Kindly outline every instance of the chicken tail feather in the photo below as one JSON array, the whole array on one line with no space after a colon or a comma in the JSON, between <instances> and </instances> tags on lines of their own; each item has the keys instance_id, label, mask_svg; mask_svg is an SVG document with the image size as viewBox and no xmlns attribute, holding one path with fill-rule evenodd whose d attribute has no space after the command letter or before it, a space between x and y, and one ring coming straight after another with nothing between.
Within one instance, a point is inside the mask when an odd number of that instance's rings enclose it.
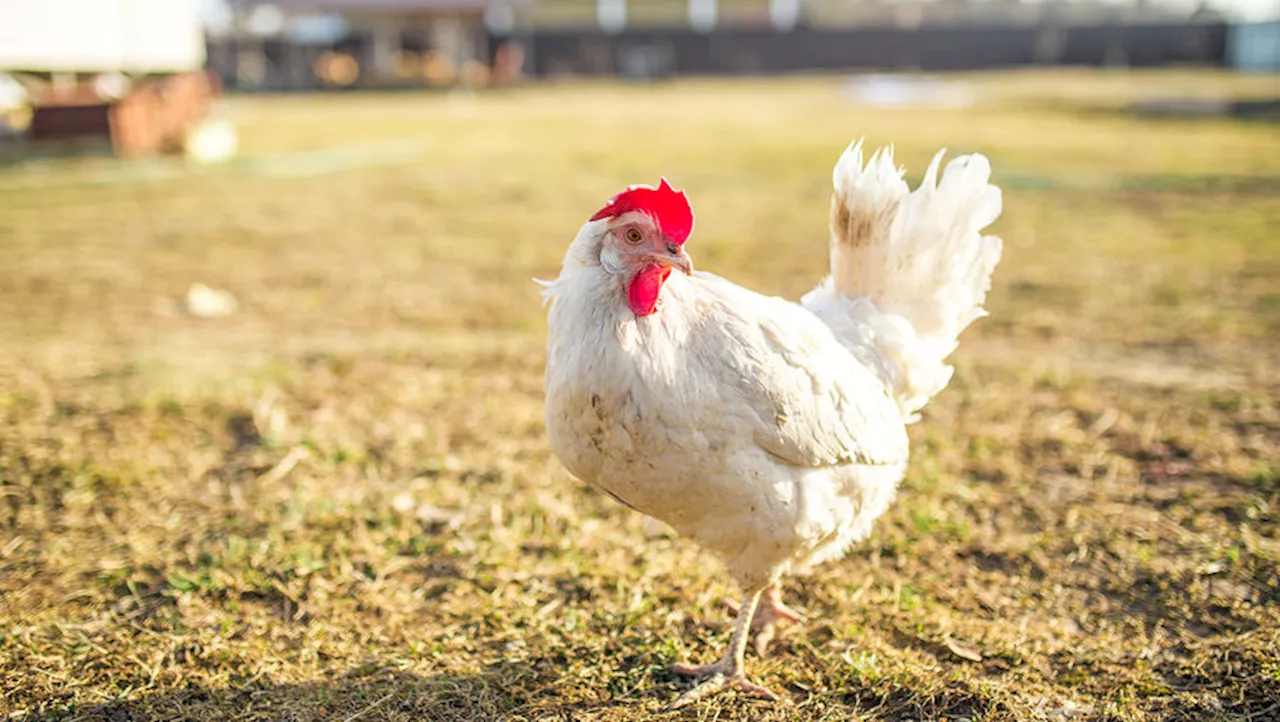
<instances>
[{"instance_id":1,"label":"chicken tail feather","mask_svg":"<svg viewBox=\"0 0 1280 722\"><path fill-rule=\"evenodd\" d=\"M918 188L909 190L893 160L892 147L878 150L864 163L861 140L845 151L834 168L830 221L831 276L805 297L803 303L827 322L846 345L876 369L890 386L905 416L914 421L922 407L948 384L954 369L944 362L956 348L959 335L973 321L986 315L983 305L992 273L1001 256L1001 239L981 232L1001 215L1001 190L990 183L990 163L980 154L956 157L938 175L944 151L935 156Z\"/></svg>"}]
</instances>

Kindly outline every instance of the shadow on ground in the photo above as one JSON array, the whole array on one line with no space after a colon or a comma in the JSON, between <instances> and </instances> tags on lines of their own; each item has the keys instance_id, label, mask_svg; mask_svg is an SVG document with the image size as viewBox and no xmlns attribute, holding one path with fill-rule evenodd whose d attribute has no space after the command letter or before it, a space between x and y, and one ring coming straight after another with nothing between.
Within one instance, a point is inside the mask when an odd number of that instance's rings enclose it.
<instances>
[{"instance_id":1,"label":"shadow on ground","mask_svg":"<svg viewBox=\"0 0 1280 722\"><path fill-rule=\"evenodd\" d=\"M707 710L696 706L677 712L665 712L666 704L690 683L673 678L644 690L630 690L618 698L566 702L559 686L559 669L545 663L498 663L477 674L443 674L427 676L381 668L358 667L336 677L295 684L276 684L260 680L237 687L210 688L201 686L143 695L131 701L88 706L47 706L8 718L18 722L149 722L233 720L240 722L466 722L497 720L515 722L655 718L678 720L706 719ZM849 689L835 711L823 702L822 710L869 719L965 718L997 710L966 684L961 682L924 700L905 687L892 690ZM726 707L713 706L715 719L773 722L795 719L801 708L811 707L802 688L787 684L777 688L784 700L774 703L739 696ZM602 687L601 696L612 694Z\"/></svg>"},{"instance_id":2,"label":"shadow on ground","mask_svg":"<svg viewBox=\"0 0 1280 722\"><path fill-rule=\"evenodd\" d=\"M32 711L18 720L101 720L111 722L140 722L180 720L218 720L294 722L430 720L434 722L510 719L546 719L549 711L531 698L551 680L530 679L545 676L526 665L498 664L478 674L425 676L383 669L357 668L341 676L296 684L272 684L261 680L235 688L194 687L139 697L133 701L70 709L47 708ZM596 704L558 705L551 719L573 719L581 715L592 716L605 708L632 705L635 701L602 701Z\"/></svg>"}]
</instances>

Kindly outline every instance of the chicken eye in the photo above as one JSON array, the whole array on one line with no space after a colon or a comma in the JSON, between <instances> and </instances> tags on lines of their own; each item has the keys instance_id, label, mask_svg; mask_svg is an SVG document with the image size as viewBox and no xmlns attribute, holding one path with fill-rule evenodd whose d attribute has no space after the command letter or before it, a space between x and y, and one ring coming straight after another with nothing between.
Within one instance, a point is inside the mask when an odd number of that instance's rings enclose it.
<instances>
[{"instance_id":1,"label":"chicken eye","mask_svg":"<svg viewBox=\"0 0 1280 722\"><path fill-rule=\"evenodd\" d=\"M630 228L625 232L625 237L628 242L634 244L639 243L643 237L641 232L635 228Z\"/></svg>"}]
</instances>

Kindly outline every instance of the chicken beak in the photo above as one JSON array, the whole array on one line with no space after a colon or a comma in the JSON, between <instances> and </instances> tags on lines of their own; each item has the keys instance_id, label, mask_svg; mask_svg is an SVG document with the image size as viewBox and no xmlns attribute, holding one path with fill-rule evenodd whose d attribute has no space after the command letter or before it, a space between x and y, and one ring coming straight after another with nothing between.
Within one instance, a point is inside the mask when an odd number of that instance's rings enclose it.
<instances>
[{"instance_id":1,"label":"chicken beak","mask_svg":"<svg viewBox=\"0 0 1280 722\"><path fill-rule=\"evenodd\" d=\"M694 270L692 261L689 255L681 248L673 244L668 247L668 253L662 254L655 254L653 258L657 262L662 265L678 269L688 275L692 275Z\"/></svg>"}]
</instances>

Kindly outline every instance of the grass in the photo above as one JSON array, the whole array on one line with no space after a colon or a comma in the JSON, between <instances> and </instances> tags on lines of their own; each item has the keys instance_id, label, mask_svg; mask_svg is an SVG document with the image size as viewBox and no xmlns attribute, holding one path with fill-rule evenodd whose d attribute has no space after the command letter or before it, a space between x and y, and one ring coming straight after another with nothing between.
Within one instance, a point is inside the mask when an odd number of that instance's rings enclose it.
<instances>
[{"instance_id":1,"label":"grass","mask_svg":"<svg viewBox=\"0 0 1280 722\"><path fill-rule=\"evenodd\" d=\"M764 291L797 297L823 274L829 166L851 136L893 143L915 179L937 148L988 153L1006 190L1005 247L985 318L962 338L955 379L912 430L915 455L899 500L866 544L810 577L787 582L788 599L814 614L748 667L786 699L773 707L724 695L674 719L1265 720L1280 717L1280 343L1280 133L1263 122L1139 119L1122 111L1128 99L1156 93L1259 95L1275 80L1197 73L1034 72L970 77L982 103L966 110L876 110L849 104L834 79L699 81L647 87L583 84L537 87L478 96L392 95L225 99L219 111L239 125L245 159L205 171L170 162L49 161L0 169L0 712L18 720L639 720L653 718L687 684L665 671L674 660L711 660L728 637L722 599L735 593L717 560L570 479L548 451L541 422L544 319L531 277L551 277L577 226L617 188L664 173L691 193L700 224L689 246L699 265ZM175 309L195 281L233 291L241 309L228 318L197 319Z\"/></svg>"}]
</instances>

